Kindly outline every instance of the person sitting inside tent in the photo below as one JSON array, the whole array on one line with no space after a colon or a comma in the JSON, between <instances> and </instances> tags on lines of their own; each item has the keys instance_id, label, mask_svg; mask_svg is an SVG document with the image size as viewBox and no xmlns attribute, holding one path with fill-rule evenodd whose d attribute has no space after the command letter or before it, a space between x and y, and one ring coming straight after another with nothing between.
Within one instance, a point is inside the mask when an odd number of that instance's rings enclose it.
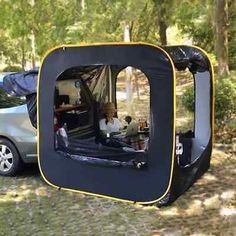
<instances>
[{"instance_id":1,"label":"person sitting inside tent","mask_svg":"<svg viewBox=\"0 0 236 236\"><path fill-rule=\"evenodd\" d=\"M114 115L116 111L114 103L110 102L104 104L103 110L105 118L101 119L99 123L100 129L102 132L108 136L112 133L115 133L120 131L121 128L122 130L122 125L118 118L115 118Z\"/></svg>"}]
</instances>

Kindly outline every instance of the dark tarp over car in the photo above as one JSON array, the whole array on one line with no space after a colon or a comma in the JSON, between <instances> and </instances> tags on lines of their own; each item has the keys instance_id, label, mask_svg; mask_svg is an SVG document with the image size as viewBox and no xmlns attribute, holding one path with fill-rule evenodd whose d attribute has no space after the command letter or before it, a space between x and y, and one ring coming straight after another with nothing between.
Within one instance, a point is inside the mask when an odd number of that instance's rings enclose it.
<instances>
[{"instance_id":1,"label":"dark tarp over car","mask_svg":"<svg viewBox=\"0 0 236 236\"><path fill-rule=\"evenodd\" d=\"M13 96L24 96L26 97L27 107L32 126L36 128L37 122L37 118L36 112L37 114L36 93L37 87L38 69L30 70L31 71L13 73L6 75L3 79L3 89L9 94Z\"/></svg>"},{"instance_id":2,"label":"dark tarp over car","mask_svg":"<svg viewBox=\"0 0 236 236\"><path fill-rule=\"evenodd\" d=\"M13 96L25 96L31 94L36 93L37 89L37 83L38 73L38 69L34 69L36 70L30 70L30 71L14 73L6 75L3 79L3 87L5 91L9 94Z\"/></svg>"}]
</instances>

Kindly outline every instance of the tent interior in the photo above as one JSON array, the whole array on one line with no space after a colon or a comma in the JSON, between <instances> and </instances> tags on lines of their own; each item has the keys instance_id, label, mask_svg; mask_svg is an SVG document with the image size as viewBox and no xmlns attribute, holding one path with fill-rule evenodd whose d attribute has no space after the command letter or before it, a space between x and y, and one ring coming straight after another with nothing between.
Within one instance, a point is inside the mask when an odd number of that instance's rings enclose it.
<instances>
[{"instance_id":1,"label":"tent interior","mask_svg":"<svg viewBox=\"0 0 236 236\"><path fill-rule=\"evenodd\" d=\"M177 87L178 93L176 97L177 102L176 121L176 146L178 146L178 142L182 148L181 155L178 154L178 147L176 147L176 154L178 161L179 167L185 167L197 161L201 156L208 145L211 139L211 84L211 76L209 71L200 71L193 73L187 69L180 71L176 71L177 75L177 85L178 85L178 79L181 79L181 72L185 74L184 76L188 77L188 81L182 86L180 85ZM186 109L182 110L183 108L183 93L186 88L192 89L192 95L187 94L186 96L193 96L194 104L194 112L189 113ZM178 107L182 107L180 111L178 111ZM184 122L184 125L180 124ZM180 74L178 77L178 72ZM184 112L184 115L181 113Z\"/></svg>"},{"instance_id":2,"label":"tent interior","mask_svg":"<svg viewBox=\"0 0 236 236\"><path fill-rule=\"evenodd\" d=\"M58 76L56 83L54 97L54 131L56 132L55 139L55 149L62 154L77 160L106 165L133 166L140 168L147 165L149 133L149 115L150 111L149 98L149 93L150 89L147 77L140 70L130 67L123 68L116 66L101 65L99 66L90 66L71 68L65 71ZM99 128L99 121L105 117L103 107L108 102L114 103L117 109L114 115L121 121L121 127L119 132L105 133ZM127 85L124 77L128 75L130 80L135 80L136 84L135 95L131 93L127 105L126 91ZM133 100L137 100L136 104Z\"/></svg>"},{"instance_id":3,"label":"tent interior","mask_svg":"<svg viewBox=\"0 0 236 236\"><path fill-rule=\"evenodd\" d=\"M98 66L88 66L71 68L65 71L58 76L55 88L54 103L56 121L58 125L66 130L66 137L59 131L55 136L55 148L62 154L78 160L94 163L98 163L106 165L115 165L134 166L140 168L148 165L148 154L149 130L152 125L149 119L150 108L149 99L150 89L148 79L142 71L131 67L122 68L122 67L106 65L100 65ZM186 68L181 69L189 72L192 81L195 100L195 110L192 129L184 132L177 127L176 151L179 166L185 167L196 161L201 155L210 141L211 131L210 90L210 83L211 79L209 71L199 71L192 73ZM99 120L104 118L103 105L108 102L112 102L116 105L117 111L115 114L123 123L123 128L118 133L104 134L99 127ZM132 102L131 108L127 109L127 83L125 76L129 76L136 82L134 90L138 97L137 103L144 105L138 109ZM131 135L127 135L127 131L130 124L125 121L125 116L131 116L135 131ZM122 91L119 90L119 77L126 88ZM147 91L140 100L140 90ZM141 117L137 115L141 113Z\"/></svg>"}]
</instances>

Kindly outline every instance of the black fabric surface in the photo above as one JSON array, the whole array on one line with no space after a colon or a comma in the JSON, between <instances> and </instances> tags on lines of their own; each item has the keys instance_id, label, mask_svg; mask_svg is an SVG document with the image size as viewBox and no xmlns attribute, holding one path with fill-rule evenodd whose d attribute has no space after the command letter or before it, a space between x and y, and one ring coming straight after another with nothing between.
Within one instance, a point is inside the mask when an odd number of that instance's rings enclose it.
<instances>
[{"instance_id":1,"label":"black fabric surface","mask_svg":"<svg viewBox=\"0 0 236 236\"><path fill-rule=\"evenodd\" d=\"M198 49L194 47L186 46L165 46L167 47L163 47L170 55L174 63L176 68L179 70L184 70L187 68L193 73L200 72L209 71L210 69L209 59Z\"/></svg>"},{"instance_id":2,"label":"black fabric surface","mask_svg":"<svg viewBox=\"0 0 236 236\"><path fill-rule=\"evenodd\" d=\"M29 115L30 120L33 127L37 128L37 94L35 93L27 95L26 94L26 99L27 107Z\"/></svg>"}]
</instances>

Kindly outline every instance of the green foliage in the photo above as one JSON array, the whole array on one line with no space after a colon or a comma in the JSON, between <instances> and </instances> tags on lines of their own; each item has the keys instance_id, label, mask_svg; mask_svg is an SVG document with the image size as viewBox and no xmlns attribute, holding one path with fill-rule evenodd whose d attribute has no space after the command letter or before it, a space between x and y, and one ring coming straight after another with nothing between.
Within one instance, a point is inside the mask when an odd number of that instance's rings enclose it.
<instances>
[{"instance_id":1,"label":"green foliage","mask_svg":"<svg viewBox=\"0 0 236 236\"><path fill-rule=\"evenodd\" d=\"M55 46L63 44L72 44L96 42L119 41L123 41L124 30L124 26L128 24L131 30L131 41L143 41L158 44L160 37L158 30L158 20L163 20L169 28L178 26L182 36L187 37L195 44L203 48L208 51L212 52L214 39L212 26L214 5L213 1L205 0L186 0L182 1L178 0L163 1L159 0L121 0L117 1L105 0L84 0L85 7L82 6L81 1L75 0L36 0L0 0L0 53L2 62L8 65L21 64L23 68L27 62L31 62L32 52L32 35L35 35L36 55L36 60L40 61L46 51ZM229 55L230 67L234 68L236 64L236 1L229 0Z\"/></svg>"},{"instance_id":2,"label":"green foliage","mask_svg":"<svg viewBox=\"0 0 236 236\"><path fill-rule=\"evenodd\" d=\"M47 50L56 45L66 43L66 39L68 30L67 26L73 24L76 18L75 8L78 12L78 8L76 7L77 1L64 1L36 0L38 1L26 0L22 1L16 0L0 0L0 24L1 28L0 33L0 37L4 41L0 40L0 51L4 57L6 65L14 63L23 65L25 61L30 61L32 54L32 35L35 35L36 51L36 60L38 60L44 55Z\"/></svg>"},{"instance_id":3,"label":"green foliage","mask_svg":"<svg viewBox=\"0 0 236 236\"><path fill-rule=\"evenodd\" d=\"M215 5L214 1L204 0L194 0L196 1L184 0L186 1L181 1L174 14L175 21L182 34L187 36L192 39L193 43L203 48L208 51L213 52L214 48L215 33L213 28L214 22L214 16L213 14ZM236 1L230 0L228 2L228 25L227 29L228 33L229 60L229 65L231 69L234 69L236 64L236 5Z\"/></svg>"},{"instance_id":4,"label":"green foliage","mask_svg":"<svg viewBox=\"0 0 236 236\"><path fill-rule=\"evenodd\" d=\"M183 35L184 34L188 36L193 40L194 44L198 45L206 50L211 51L213 50L213 33L211 25L212 25L212 5L210 4L202 3L205 1L185 1L176 8L175 17L175 19L178 27L181 31Z\"/></svg>"},{"instance_id":5,"label":"green foliage","mask_svg":"<svg viewBox=\"0 0 236 236\"><path fill-rule=\"evenodd\" d=\"M3 69L2 71L5 72L17 72L22 71L22 67L18 66L17 66L11 65L13 66L8 66Z\"/></svg>"},{"instance_id":6,"label":"green foliage","mask_svg":"<svg viewBox=\"0 0 236 236\"><path fill-rule=\"evenodd\" d=\"M229 33L228 31L229 39L229 63L230 69L236 70L236 1L231 0L230 2L229 0Z\"/></svg>"},{"instance_id":7,"label":"green foliage","mask_svg":"<svg viewBox=\"0 0 236 236\"><path fill-rule=\"evenodd\" d=\"M231 77L221 78L219 78L216 84L215 103L215 113L216 125L218 128L223 127L233 118L235 118L236 112L236 82L233 75ZM182 101L183 106L188 110L192 112L194 111L194 93L193 89L191 87L187 88L183 94Z\"/></svg>"},{"instance_id":8,"label":"green foliage","mask_svg":"<svg viewBox=\"0 0 236 236\"><path fill-rule=\"evenodd\" d=\"M194 99L194 90L192 86L190 87L188 87L184 92L182 98L182 104L188 111L193 112L194 112L195 109L194 104L195 106Z\"/></svg>"},{"instance_id":9,"label":"green foliage","mask_svg":"<svg viewBox=\"0 0 236 236\"><path fill-rule=\"evenodd\" d=\"M216 98L215 102L216 110L215 117L216 115L216 124L219 126L223 126L228 122L229 122L232 117L235 116L236 112L236 84L231 77L227 77L229 78L219 78L219 79L216 84Z\"/></svg>"}]
</instances>

